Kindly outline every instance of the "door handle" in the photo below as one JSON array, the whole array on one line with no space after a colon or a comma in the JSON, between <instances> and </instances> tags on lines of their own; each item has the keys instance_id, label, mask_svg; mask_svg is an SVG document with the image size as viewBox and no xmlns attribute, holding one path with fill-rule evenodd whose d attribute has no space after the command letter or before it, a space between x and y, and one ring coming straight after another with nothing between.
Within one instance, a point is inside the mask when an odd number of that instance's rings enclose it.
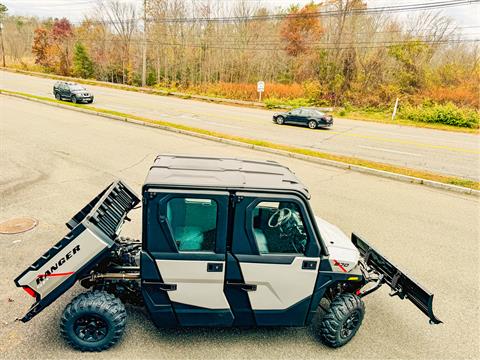
<instances>
[{"instance_id":1,"label":"door handle","mask_svg":"<svg viewBox=\"0 0 480 360\"><path fill-rule=\"evenodd\" d=\"M223 263L207 263L207 272L223 272Z\"/></svg>"},{"instance_id":2,"label":"door handle","mask_svg":"<svg viewBox=\"0 0 480 360\"><path fill-rule=\"evenodd\" d=\"M317 265L317 261L304 260L302 263L302 269L307 270L315 270Z\"/></svg>"},{"instance_id":3,"label":"door handle","mask_svg":"<svg viewBox=\"0 0 480 360\"><path fill-rule=\"evenodd\" d=\"M164 291L173 291L177 290L177 284L174 284L160 283L159 286L160 289Z\"/></svg>"},{"instance_id":4,"label":"door handle","mask_svg":"<svg viewBox=\"0 0 480 360\"><path fill-rule=\"evenodd\" d=\"M160 282L156 281L143 281L142 283L145 285L154 285L158 286L160 290L167 291L173 291L177 290L177 284L165 283Z\"/></svg>"},{"instance_id":5,"label":"door handle","mask_svg":"<svg viewBox=\"0 0 480 360\"><path fill-rule=\"evenodd\" d=\"M257 285L255 284L251 284L232 282L228 282L227 280L226 285L240 287L242 290L247 291L256 291L257 289Z\"/></svg>"}]
</instances>

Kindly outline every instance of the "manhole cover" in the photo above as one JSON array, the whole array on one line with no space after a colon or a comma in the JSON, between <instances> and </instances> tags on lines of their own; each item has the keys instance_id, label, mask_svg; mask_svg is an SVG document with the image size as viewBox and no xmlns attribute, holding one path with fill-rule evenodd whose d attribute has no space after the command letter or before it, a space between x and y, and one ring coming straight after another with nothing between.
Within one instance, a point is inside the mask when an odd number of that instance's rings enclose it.
<instances>
[{"instance_id":1,"label":"manhole cover","mask_svg":"<svg viewBox=\"0 0 480 360\"><path fill-rule=\"evenodd\" d=\"M16 234L28 231L34 228L38 223L36 219L28 217L22 217L20 218L16 218L10 219L0 223L0 234Z\"/></svg>"}]
</instances>

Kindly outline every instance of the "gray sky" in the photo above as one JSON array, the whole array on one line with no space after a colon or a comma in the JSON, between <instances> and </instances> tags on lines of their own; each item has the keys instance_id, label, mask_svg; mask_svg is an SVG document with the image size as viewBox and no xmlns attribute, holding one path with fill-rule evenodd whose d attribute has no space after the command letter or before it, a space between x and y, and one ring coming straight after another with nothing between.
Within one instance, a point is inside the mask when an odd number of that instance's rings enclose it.
<instances>
[{"instance_id":1,"label":"gray sky","mask_svg":"<svg viewBox=\"0 0 480 360\"><path fill-rule=\"evenodd\" d=\"M0 2L6 5L9 9L9 14L22 15L33 15L41 18L50 17L65 17L74 22L80 21L85 14L91 13L93 7L99 0L0 0ZM453 7L441 10L443 15L450 16L458 26L462 28L461 32L469 38L480 39L480 3L476 3L463 6ZM312 0L246 0L255 3L259 3L267 7L273 8L278 6L287 7L291 4L305 4ZM415 4L435 1L439 0L396 0L393 2L390 0L367 0L369 6L377 6ZM141 9L142 0L121 0L121 1L133 3ZM397 16L408 17L409 13L403 13ZM227 3L233 0L220 0Z\"/></svg>"}]
</instances>

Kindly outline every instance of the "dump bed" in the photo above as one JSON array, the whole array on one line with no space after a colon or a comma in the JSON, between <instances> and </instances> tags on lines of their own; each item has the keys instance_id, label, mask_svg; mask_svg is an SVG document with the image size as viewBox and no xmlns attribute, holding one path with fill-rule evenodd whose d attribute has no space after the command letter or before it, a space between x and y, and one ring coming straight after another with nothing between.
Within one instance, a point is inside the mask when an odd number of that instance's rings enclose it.
<instances>
[{"instance_id":1,"label":"dump bed","mask_svg":"<svg viewBox=\"0 0 480 360\"><path fill-rule=\"evenodd\" d=\"M37 299L29 311L20 321L27 322L69 289L79 279L83 277L108 254L110 249L115 245L115 239L118 235L129 211L138 204L140 200L128 186L120 181L115 181L92 200L66 224L71 231L15 279L15 284Z\"/></svg>"}]
</instances>

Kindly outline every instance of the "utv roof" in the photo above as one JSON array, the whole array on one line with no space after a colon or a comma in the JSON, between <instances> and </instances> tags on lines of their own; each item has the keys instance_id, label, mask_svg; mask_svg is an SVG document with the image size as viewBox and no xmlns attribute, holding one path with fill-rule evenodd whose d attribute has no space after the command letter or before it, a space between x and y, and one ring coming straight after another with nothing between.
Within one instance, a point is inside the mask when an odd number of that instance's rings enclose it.
<instances>
[{"instance_id":1,"label":"utv roof","mask_svg":"<svg viewBox=\"0 0 480 360\"><path fill-rule=\"evenodd\" d=\"M169 155L158 155L149 171L144 184L145 188L171 187L188 188L200 188L230 190L257 190L272 192L296 192L309 199L310 195L307 189L294 174L290 169L273 161L257 161L232 158L189 156Z\"/></svg>"}]
</instances>

